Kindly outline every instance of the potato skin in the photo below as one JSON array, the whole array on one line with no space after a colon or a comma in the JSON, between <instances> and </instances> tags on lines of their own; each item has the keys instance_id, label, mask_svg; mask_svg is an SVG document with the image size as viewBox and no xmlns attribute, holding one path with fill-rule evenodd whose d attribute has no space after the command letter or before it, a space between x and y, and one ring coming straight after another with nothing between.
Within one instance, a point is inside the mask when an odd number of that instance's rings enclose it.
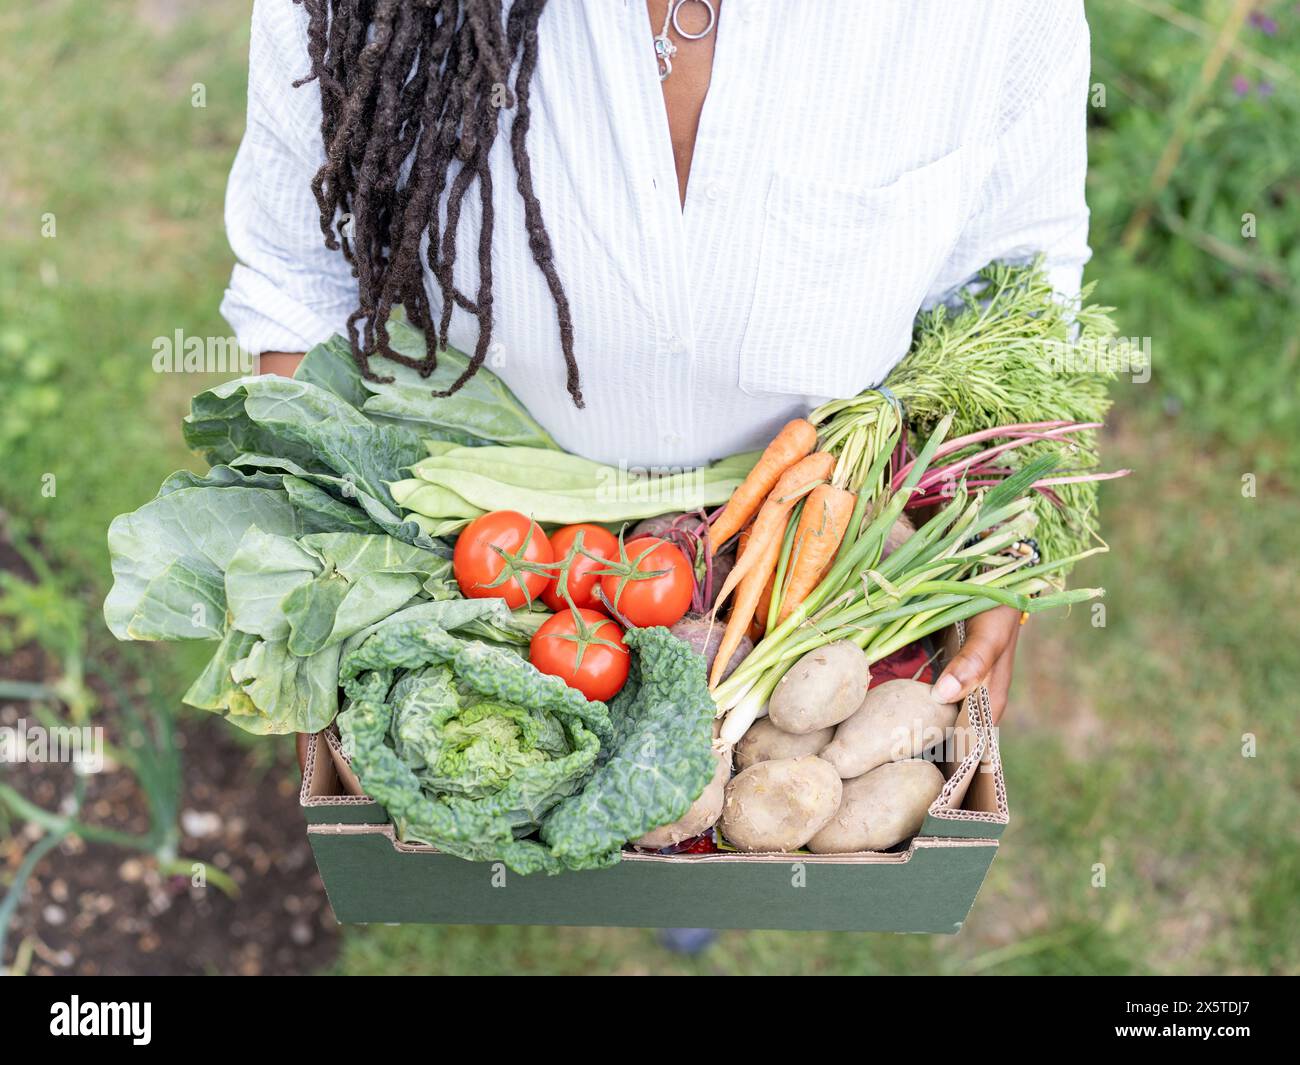
<instances>
[{"instance_id":1,"label":"potato skin","mask_svg":"<svg viewBox=\"0 0 1300 1065\"><path fill-rule=\"evenodd\" d=\"M838 724L852 715L861 704L870 680L869 662L863 651L850 641L835 641L807 653L796 662L778 684L768 703L768 713L773 723L785 732L801 735Z\"/></svg>"},{"instance_id":2,"label":"potato skin","mask_svg":"<svg viewBox=\"0 0 1300 1065\"><path fill-rule=\"evenodd\" d=\"M885 850L916 834L921 827L928 809L940 793L945 783L942 772L931 762L915 759L887 763L859 777L844 783L841 803L833 818L808 841L808 849L815 853L826 854Z\"/></svg>"},{"instance_id":3,"label":"potato skin","mask_svg":"<svg viewBox=\"0 0 1300 1065\"><path fill-rule=\"evenodd\" d=\"M687 839L700 835L716 824L722 812L726 786L731 775L732 763L732 753L730 749L720 754L715 748L716 769L713 778L683 816L675 822L652 830L633 842L634 846L642 849L657 850L673 846Z\"/></svg>"},{"instance_id":4,"label":"potato skin","mask_svg":"<svg viewBox=\"0 0 1300 1065\"><path fill-rule=\"evenodd\" d=\"M788 852L800 848L829 822L840 805L843 785L834 768L815 756L762 762L741 772L727 786L721 821L722 831L728 841L739 850Z\"/></svg>"},{"instance_id":5,"label":"potato skin","mask_svg":"<svg viewBox=\"0 0 1300 1065\"><path fill-rule=\"evenodd\" d=\"M896 679L881 684L869 691L857 711L837 727L834 738L820 754L833 765L844 779L856 778L888 762L915 757L942 740L944 732L955 724L960 705L937 703L931 695L932 687L919 681Z\"/></svg>"},{"instance_id":6,"label":"potato skin","mask_svg":"<svg viewBox=\"0 0 1300 1065\"><path fill-rule=\"evenodd\" d=\"M835 730L831 727L800 735L785 732L775 725L770 718L761 718L752 724L735 748L735 758L737 769L744 770L765 761L794 758L817 754L832 740Z\"/></svg>"}]
</instances>

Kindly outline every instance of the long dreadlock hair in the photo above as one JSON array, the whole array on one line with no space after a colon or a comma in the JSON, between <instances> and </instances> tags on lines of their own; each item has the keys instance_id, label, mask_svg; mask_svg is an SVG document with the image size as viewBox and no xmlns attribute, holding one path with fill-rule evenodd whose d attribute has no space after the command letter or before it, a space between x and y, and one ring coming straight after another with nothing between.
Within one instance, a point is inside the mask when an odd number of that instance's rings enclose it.
<instances>
[{"instance_id":1,"label":"long dreadlock hair","mask_svg":"<svg viewBox=\"0 0 1300 1065\"><path fill-rule=\"evenodd\" d=\"M378 353L429 376L437 367L437 350L445 346L453 308L458 305L478 318L478 345L463 372L440 396L458 391L485 361L493 329L493 179L488 158L498 133L498 110L515 106L509 139L532 257L545 277L556 308L569 392L576 406L583 407L569 304L554 263L552 246L534 190L526 141L530 121L529 88L538 57L538 22L547 0L515 0L504 17L502 0L295 0L307 9L311 74L293 83L319 82L326 161L311 182L327 247L342 250L358 281L359 304L346 323L358 370L370 381L389 381L369 368L370 357ZM399 355L390 345L386 323L394 304L403 304L411 321L429 333L434 327L419 246L427 230L427 264L442 296L435 340L422 360ZM478 242L479 286L472 298L456 288L453 275L462 202L476 181L482 219ZM439 203L447 193L445 224L440 223ZM512 87L509 75L519 60ZM409 159L409 176L400 180Z\"/></svg>"}]
</instances>

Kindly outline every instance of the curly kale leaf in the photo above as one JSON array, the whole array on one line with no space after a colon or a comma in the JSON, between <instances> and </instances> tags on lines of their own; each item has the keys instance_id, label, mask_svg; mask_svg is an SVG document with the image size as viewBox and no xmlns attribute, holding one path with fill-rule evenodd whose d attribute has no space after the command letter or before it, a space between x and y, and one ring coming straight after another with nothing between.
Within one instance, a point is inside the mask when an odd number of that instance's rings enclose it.
<instances>
[{"instance_id":1,"label":"curly kale leaf","mask_svg":"<svg viewBox=\"0 0 1300 1065\"><path fill-rule=\"evenodd\" d=\"M617 862L622 845L654 828L680 819L708 785L717 767L711 751L714 704L707 690L703 659L662 627L629 630L624 638L635 653L628 683L609 706L616 733L602 763L581 792L561 802L542 824L541 838L566 867L576 869L603 867Z\"/></svg>"},{"instance_id":2,"label":"curly kale leaf","mask_svg":"<svg viewBox=\"0 0 1300 1065\"><path fill-rule=\"evenodd\" d=\"M534 829L555 804L581 787L594 766L601 746L597 733L607 737L613 733L605 705L589 702L556 678L543 675L511 652L479 642L468 642L426 622L387 625L345 656L339 676L351 703L338 719L347 752L368 794L384 806L403 840L422 842L470 860L499 860L518 873L558 872L563 866L541 843L515 837ZM397 669L409 671L393 684Z\"/></svg>"},{"instance_id":3,"label":"curly kale leaf","mask_svg":"<svg viewBox=\"0 0 1300 1065\"><path fill-rule=\"evenodd\" d=\"M511 652L452 634L425 621L389 624L344 655L340 677L351 704L338 718L347 751L367 793L384 805L402 839L424 842L467 859L503 861L517 873L597 868L616 863L623 843L682 816L711 780L716 766L711 750L713 702L707 691L703 660L664 628L630 630L625 637L634 654L628 683L610 705L588 701L556 678L543 675ZM540 825L540 841L518 838Z\"/></svg>"}]
</instances>

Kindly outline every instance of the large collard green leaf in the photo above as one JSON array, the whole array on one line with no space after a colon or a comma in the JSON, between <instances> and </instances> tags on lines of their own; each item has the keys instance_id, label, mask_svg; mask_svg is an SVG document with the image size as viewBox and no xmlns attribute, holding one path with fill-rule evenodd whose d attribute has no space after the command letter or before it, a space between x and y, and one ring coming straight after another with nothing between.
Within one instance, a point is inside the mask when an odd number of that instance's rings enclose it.
<instances>
[{"instance_id":1,"label":"large collard green leaf","mask_svg":"<svg viewBox=\"0 0 1300 1065\"><path fill-rule=\"evenodd\" d=\"M241 455L232 460L233 464L212 466L205 475L186 470L177 471L164 480L156 495L162 496L183 488L208 487L251 487L283 490L300 515L303 529L309 532L355 532L376 533L384 531L360 509L331 495L326 491L304 479L281 470L287 467L302 469L286 460L270 460L285 465L279 470L259 469L254 456Z\"/></svg>"},{"instance_id":2,"label":"large collard green leaf","mask_svg":"<svg viewBox=\"0 0 1300 1065\"><path fill-rule=\"evenodd\" d=\"M282 477L282 487L292 503L303 514L304 526L314 531L337 532L381 533L384 529L368 516L366 511L339 500L323 489L303 478L285 473Z\"/></svg>"},{"instance_id":3,"label":"large collard green leaf","mask_svg":"<svg viewBox=\"0 0 1300 1065\"><path fill-rule=\"evenodd\" d=\"M232 677L256 712L246 716L229 715L229 720L247 731L258 734L282 734L319 731L333 721L338 709L338 672L341 646L336 643L306 658L292 654L284 640L261 640L253 645L245 657L234 662L229 669Z\"/></svg>"},{"instance_id":4,"label":"large collard green leaf","mask_svg":"<svg viewBox=\"0 0 1300 1065\"><path fill-rule=\"evenodd\" d=\"M282 475L254 471L248 472L225 465L218 465L210 468L205 475L189 470L180 470L171 474L162 482L157 493L159 497L183 488L218 487L247 487L273 489L282 488Z\"/></svg>"},{"instance_id":5,"label":"large collard green leaf","mask_svg":"<svg viewBox=\"0 0 1300 1065\"><path fill-rule=\"evenodd\" d=\"M337 643L305 658L289 652L287 639L266 640L232 627L227 631L210 661L183 696L185 704L224 715L230 723L254 735L316 732L330 724L338 710L338 671L342 645Z\"/></svg>"},{"instance_id":6,"label":"large collard green leaf","mask_svg":"<svg viewBox=\"0 0 1300 1065\"><path fill-rule=\"evenodd\" d=\"M294 372L294 379L313 385L333 394L359 411L370 395L347 340L337 334L308 351Z\"/></svg>"},{"instance_id":7,"label":"large collard green leaf","mask_svg":"<svg viewBox=\"0 0 1300 1065\"><path fill-rule=\"evenodd\" d=\"M377 356L370 363L380 377L391 377L392 381L367 381L359 374L347 340L337 336L309 351L294 376L332 392L377 421L407 425L424 438L452 440L465 444L493 443L555 449L556 443L497 376L483 367L453 395L436 397L431 393L449 388L468 365L468 357L451 347L439 352L437 369L427 378L412 368ZM400 308L391 315L387 325L392 349L403 357L423 359L427 351L426 337L409 323Z\"/></svg>"},{"instance_id":8,"label":"large collard green leaf","mask_svg":"<svg viewBox=\"0 0 1300 1065\"><path fill-rule=\"evenodd\" d=\"M231 626L210 664L185 696L190 705L221 712L245 731L264 733L316 731L330 723L338 709L338 664L344 640L394 615L421 594L422 586L447 579L448 560L381 534L314 533L295 539L249 528L226 568L226 597Z\"/></svg>"},{"instance_id":9,"label":"large collard green leaf","mask_svg":"<svg viewBox=\"0 0 1300 1065\"><path fill-rule=\"evenodd\" d=\"M683 816L709 783L717 767L712 752L713 701L708 692L703 659L662 627L628 630L624 638L635 653L628 682L609 707L617 731L601 764L581 792L561 802L542 824L541 838L568 868L578 869L602 867L618 862L622 844Z\"/></svg>"},{"instance_id":10,"label":"large collard green leaf","mask_svg":"<svg viewBox=\"0 0 1300 1065\"><path fill-rule=\"evenodd\" d=\"M118 516L110 525L108 537L114 583L104 603L105 622L116 637L125 640L199 639L220 637L225 630L225 610L224 573L247 529L255 526L266 532L294 538L302 532L300 517L282 492L261 488L231 487L194 487L171 490L132 513Z\"/></svg>"},{"instance_id":11,"label":"large collard green leaf","mask_svg":"<svg viewBox=\"0 0 1300 1065\"><path fill-rule=\"evenodd\" d=\"M339 676L351 703L338 718L344 746L368 794L383 804L403 840L423 842L470 860L498 860L520 873L560 871L560 864L536 841L516 838L516 833L534 827L556 802L579 787L595 762L601 742L587 724L595 724L608 736L611 727L603 705L590 703L555 678L542 675L518 657L486 644L465 640L425 620L384 624L344 657ZM421 606L438 608L445 621L468 621L473 602L445 601ZM406 760L388 743L396 718ZM392 681L399 670L408 671L396 686Z\"/></svg>"},{"instance_id":12,"label":"large collard green leaf","mask_svg":"<svg viewBox=\"0 0 1300 1065\"><path fill-rule=\"evenodd\" d=\"M290 625L283 606L285 598L297 588L313 581L325 568L319 556L303 548L293 538L272 534L253 526L246 532L227 566L225 576L226 598L233 627L265 639L286 640L290 633Z\"/></svg>"},{"instance_id":13,"label":"large collard green leaf","mask_svg":"<svg viewBox=\"0 0 1300 1065\"><path fill-rule=\"evenodd\" d=\"M291 653L286 639L266 640L232 627L228 629L209 663L183 696L185 704L224 715L230 723L254 735L316 732L330 724L338 710L338 668L343 644L335 643L305 658Z\"/></svg>"},{"instance_id":14,"label":"large collard green leaf","mask_svg":"<svg viewBox=\"0 0 1300 1065\"><path fill-rule=\"evenodd\" d=\"M259 377L237 379L198 394L190 400L190 413L182 421L182 434L187 445L204 456L211 465L230 464L233 459L245 454L267 453L293 461L302 468L320 471L327 469L318 459L309 443L284 436L278 425L263 425L249 417L245 404L246 395L242 385Z\"/></svg>"},{"instance_id":15,"label":"large collard green leaf","mask_svg":"<svg viewBox=\"0 0 1300 1065\"><path fill-rule=\"evenodd\" d=\"M389 617L423 592L443 596L450 594L451 562L441 556L383 535L327 533L303 536L292 548L301 554L294 556L286 544L278 550L255 543L247 544L236 557L228 574L228 587L237 567L242 574L246 566L271 565L253 587L281 585L285 591L276 603L286 631L268 632L248 626L238 605L245 597L229 592L236 626L274 637L287 634L289 651L302 657L313 654ZM304 580L295 575L305 556L312 560L311 574Z\"/></svg>"},{"instance_id":16,"label":"large collard green leaf","mask_svg":"<svg viewBox=\"0 0 1300 1065\"><path fill-rule=\"evenodd\" d=\"M316 552L346 578L352 580L364 574L381 573L418 574L423 581L434 579L448 580L451 576L452 565L450 560L437 553L383 535L359 535L347 533L319 533L302 537L301 542L304 547Z\"/></svg>"},{"instance_id":17,"label":"large collard green leaf","mask_svg":"<svg viewBox=\"0 0 1300 1065\"><path fill-rule=\"evenodd\" d=\"M258 454L285 459L309 473L331 473L353 484L356 489L391 507L392 503L384 483L425 454L418 432L401 426L374 422L333 393L300 380L266 375L225 382L195 397L184 425L186 443L203 453L210 463L230 463L241 455Z\"/></svg>"},{"instance_id":18,"label":"large collard green leaf","mask_svg":"<svg viewBox=\"0 0 1300 1065\"><path fill-rule=\"evenodd\" d=\"M211 662L186 695L188 704L224 713L237 726L256 733L281 733L318 729L329 723L337 709L337 669L343 641L399 613L428 587L440 590L450 571L447 559L380 534L318 533L294 538L267 533L255 526L248 528L226 567L224 587L230 625Z\"/></svg>"},{"instance_id":19,"label":"large collard green leaf","mask_svg":"<svg viewBox=\"0 0 1300 1065\"><path fill-rule=\"evenodd\" d=\"M302 504L315 526L322 531L383 531L396 538L427 549L440 549L449 554L450 549L425 536L420 525L411 519L400 516L389 493L381 500L360 486L353 477L309 470L290 459L268 454L244 453L230 460L230 466L247 476L264 476L272 472L281 477L284 489L297 504Z\"/></svg>"},{"instance_id":20,"label":"large collard green leaf","mask_svg":"<svg viewBox=\"0 0 1300 1065\"><path fill-rule=\"evenodd\" d=\"M241 632L233 627L227 630L211 659L183 696L183 703L196 708L225 714L232 719L255 719L260 715L258 710L242 687L234 679L231 671L236 662L247 657L260 638L255 635Z\"/></svg>"}]
</instances>

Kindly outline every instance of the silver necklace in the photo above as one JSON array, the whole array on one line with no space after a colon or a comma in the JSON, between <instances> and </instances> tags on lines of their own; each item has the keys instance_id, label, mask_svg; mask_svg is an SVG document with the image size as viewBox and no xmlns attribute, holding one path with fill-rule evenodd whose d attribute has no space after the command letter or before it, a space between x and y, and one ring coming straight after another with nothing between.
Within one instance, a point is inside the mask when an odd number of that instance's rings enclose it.
<instances>
[{"instance_id":1,"label":"silver necklace","mask_svg":"<svg viewBox=\"0 0 1300 1065\"><path fill-rule=\"evenodd\" d=\"M672 57L678 50L669 35L670 25L680 38L691 40L698 40L708 36L716 26L717 16L711 0L669 0L664 23L660 33L654 37L654 47L658 63L660 80L665 80L672 72ZM681 28L678 20L681 9L689 3L699 3L706 9L708 18L704 29L696 33L688 33Z\"/></svg>"}]
</instances>

